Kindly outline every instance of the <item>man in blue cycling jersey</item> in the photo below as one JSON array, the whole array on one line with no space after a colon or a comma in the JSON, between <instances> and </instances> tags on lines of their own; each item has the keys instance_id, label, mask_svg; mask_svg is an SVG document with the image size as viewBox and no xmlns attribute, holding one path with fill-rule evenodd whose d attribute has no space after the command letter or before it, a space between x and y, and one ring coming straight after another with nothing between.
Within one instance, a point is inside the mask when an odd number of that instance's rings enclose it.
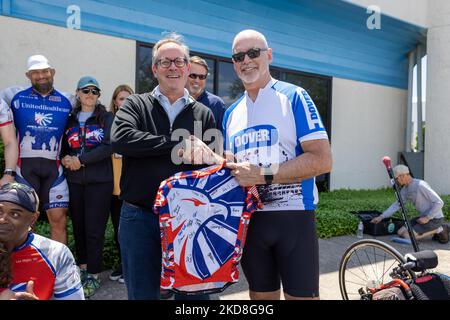
<instances>
[{"instance_id":1,"label":"man in blue cycling jersey","mask_svg":"<svg viewBox=\"0 0 450 320\"><path fill-rule=\"evenodd\" d=\"M308 94L303 88L271 78L269 66L272 61L272 50L268 45L265 36L254 30L244 30L236 35L232 48L232 58L235 71L242 81L246 91L225 113L223 122L224 138L227 150L233 154L237 162L226 165L242 186L257 185L264 208L255 212L250 223L242 261L242 267L249 284L250 299L280 299L280 283L282 283L285 299L310 299L319 297L319 290L318 242L315 224L315 211L318 200L318 193L315 184L315 176L331 171L332 166L331 153L328 137L316 107Z\"/></svg>"},{"instance_id":2,"label":"man in blue cycling jersey","mask_svg":"<svg viewBox=\"0 0 450 320\"><path fill-rule=\"evenodd\" d=\"M19 182L34 188L42 201L43 208L47 213L51 228L51 238L63 243L67 243L66 218L69 199L68 188L59 157L62 137L69 113L72 107L70 97L54 89L53 84L55 72L46 57L39 55L34 55L28 58L26 75L32 84L29 88L11 87L0 91L0 96L9 106L12 112L17 133L17 138L19 145L19 157L16 169L9 172Z\"/></svg>"}]
</instances>

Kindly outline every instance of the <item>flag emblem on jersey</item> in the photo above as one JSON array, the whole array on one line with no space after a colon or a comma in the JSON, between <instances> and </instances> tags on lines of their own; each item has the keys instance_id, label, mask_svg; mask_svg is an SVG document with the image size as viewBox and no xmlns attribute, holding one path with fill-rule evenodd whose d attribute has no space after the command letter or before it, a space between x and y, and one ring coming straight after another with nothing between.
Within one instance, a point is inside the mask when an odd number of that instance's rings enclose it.
<instances>
[{"instance_id":1,"label":"flag emblem on jersey","mask_svg":"<svg viewBox=\"0 0 450 320\"><path fill-rule=\"evenodd\" d=\"M51 123L53 119L53 115L50 113L45 114L40 112L36 112L35 115L35 122L40 125L42 126L46 126L50 124Z\"/></svg>"},{"instance_id":2,"label":"flag emblem on jersey","mask_svg":"<svg viewBox=\"0 0 450 320\"><path fill-rule=\"evenodd\" d=\"M248 226L251 215L260 203L256 188L250 189L240 187L235 178L230 175L230 170L218 165L195 171L178 173L161 183L155 202L155 212L159 214L160 227L161 231L162 257L161 288L183 292L198 293L209 293L222 291L229 285L238 281L239 274L237 267L241 258Z\"/></svg>"}]
</instances>

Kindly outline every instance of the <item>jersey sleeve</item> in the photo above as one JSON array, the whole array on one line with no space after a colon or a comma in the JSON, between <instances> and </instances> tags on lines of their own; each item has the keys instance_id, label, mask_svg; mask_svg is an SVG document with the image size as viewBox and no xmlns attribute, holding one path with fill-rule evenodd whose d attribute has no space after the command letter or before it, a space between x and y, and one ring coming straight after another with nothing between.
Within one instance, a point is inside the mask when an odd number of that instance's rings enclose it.
<instances>
[{"instance_id":1,"label":"jersey sleeve","mask_svg":"<svg viewBox=\"0 0 450 320\"><path fill-rule=\"evenodd\" d=\"M2 90L0 90L0 99L4 100L4 103L5 101L7 105L11 107L11 103L13 99L16 94L17 93L23 90L25 88L18 86L13 86Z\"/></svg>"},{"instance_id":2,"label":"jersey sleeve","mask_svg":"<svg viewBox=\"0 0 450 320\"><path fill-rule=\"evenodd\" d=\"M65 92L60 92L61 94L69 100L73 108L75 106L76 102L76 96L72 94Z\"/></svg>"},{"instance_id":3,"label":"jersey sleeve","mask_svg":"<svg viewBox=\"0 0 450 320\"><path fill-rule=\"evenodd\" d=\"M69 249L64 245L60 254L57 266L56 267L56 274L53 299L56 300L84 300L84 293L82 288L80 276L73 256Z\"/></svg>"},{"instance_id":4,"label":"jersey sleeve","mask_svg":"<svg viewBox=\"0 0 450 320\"><path fill-rule=\"evenodd\" d=\"M156 195L153 208L154 213L158 215L159 214L161 213L162 208L163 208L167 205L166 192L166 188L165 188L168 182L168 179L162 181Z\"/></svg>"},{"instance_id":5,"label":"jersey sleeve","mask_svg":"<svg viewBox=\"0 0 450 320\"><path fill-rule=\"evenodd\" d=\"M14 119L13 118L13 114L10 108L6 102L2 99L0 97L0 127L3 126L10 124L12 124Z\"/></svg>"},{"instance_id":6,"label":"jersey sleeve","mask_svg":"<svg viewBox=\"0 0 450 320\"><path fill-rule=\"evenodd\" d=\"M296 127L297 137L300 143L307 141L324 139L328 141L328 137L317 108L305 89L298 87L293 97L293 101L292 101Z\"/></svg>"}]
</instances>

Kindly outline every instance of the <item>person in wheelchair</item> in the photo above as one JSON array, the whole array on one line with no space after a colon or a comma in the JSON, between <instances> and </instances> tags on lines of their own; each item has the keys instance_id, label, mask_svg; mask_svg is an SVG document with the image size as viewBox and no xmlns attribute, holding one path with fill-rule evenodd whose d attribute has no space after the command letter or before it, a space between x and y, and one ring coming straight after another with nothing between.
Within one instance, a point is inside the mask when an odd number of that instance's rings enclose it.
<instances>
[{"instance_id":1,"label":"person in wheelchair","mask_svg":"<svg viewBox=\"0 0 450 320\"><path fill-rule=\"evenodd\" d=\"M428 183L422 180L413 178L410 174L409 168L404 165L398 165L393 168L394 176L401 188L400 195L403 201L410 200L414 205L420 216L412 219L411 223L416 239L419 240L432 235L433 239L443 243L449 242L449 227L444 224L444 216L442 210L444 203L437 193L430 187ZM393 215L396 211L400 209L400 203L396 201L379 216L372 219L371 223L378 223L384 219ZM398 236L405 238L410 238L405 225L398 230Z\"/></svg>"}]
</instances>

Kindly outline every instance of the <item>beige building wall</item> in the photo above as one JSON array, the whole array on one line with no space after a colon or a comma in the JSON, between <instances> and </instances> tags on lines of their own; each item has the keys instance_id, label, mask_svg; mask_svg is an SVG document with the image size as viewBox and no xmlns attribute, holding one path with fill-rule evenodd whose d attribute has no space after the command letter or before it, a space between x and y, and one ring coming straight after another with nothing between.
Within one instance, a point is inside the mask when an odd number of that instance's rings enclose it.
<instances>
[{"instance_id":1,"label":"beige building wall","mask_svg":"<svg viewBox=\"0 0 450 320\"><path fill-rule=\"evenodd\" d=\"M435 191L441 194L450 194L450 78L450 1L446 0L434 0L430 1L429 10L430 23L427 40L428 67L427 84L427 106L425 140L425 164L424 173L425 179Z\"/></svg>"},{"instance_id":2,"label":"beige building wall","mask_svg":"<svg viewBox=\"0 0 450 320\"><path fill-rule=\"evenodd\" d=\"M429 25L428 11L429 3L430 3L436 0L343 0L366 8L370 6L374 5L379 7L382 14L386 15L414 24L425 27Z\"/></svg>"},{"instance_id":3,"label":"beige building wall","mask_svg":"<svg viewBox=\"0 0 450 320\"><path fill-rule=\"evenodd\" d=\"M99 81L102 91L101 101L108 107L114 87L122 83L130 85L134 90L135 84L136 54L136 41L129 40L77 30L70 29L19 19L0 16L0 89L14 85L30 86L29 81L25 76L27 59L31 54L44 54L56 70L55 80L54 84L56 89L66 92L74 93L78 79L85 75L92 75Z\"/></svg>"},{"instance_id":4,"label":"beige building wall","mask_svg":"<svg viewBox=\"0 0 450 320\"><path fill-rule=\"evenodd\" d=\"M391 157L393 164L397 164L398 153L403 147L405 136L405 123L407 100L407 91L390 87L337 78L333 78L332 97L332 138L333 168L330 179L330 189L346 188L353 189L368 189L384 187L389 185L389 180L385 168L380 159L386 155Z\"/></svg>"}]
</instances>

